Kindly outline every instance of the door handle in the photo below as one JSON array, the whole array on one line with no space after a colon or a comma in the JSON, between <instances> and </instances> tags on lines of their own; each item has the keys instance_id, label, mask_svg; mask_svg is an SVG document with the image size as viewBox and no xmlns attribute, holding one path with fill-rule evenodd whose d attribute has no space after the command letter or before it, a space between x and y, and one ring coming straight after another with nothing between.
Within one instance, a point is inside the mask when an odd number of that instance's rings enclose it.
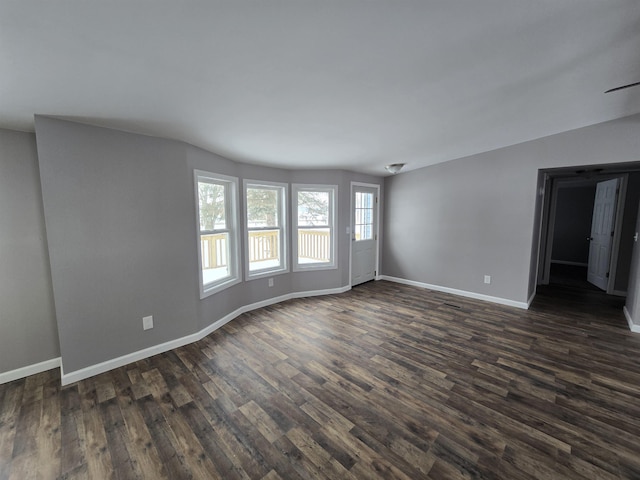
<instances>
[{"instance_id":1,"label":"door handle","mask_svg":"<svg viewBox=\"0 0 640 480\"><path fill-rule=\"evenodd\" d=\"M589 241L593 241L593 237L586 237L586 240Z\"/></svg>"}]
</instances>

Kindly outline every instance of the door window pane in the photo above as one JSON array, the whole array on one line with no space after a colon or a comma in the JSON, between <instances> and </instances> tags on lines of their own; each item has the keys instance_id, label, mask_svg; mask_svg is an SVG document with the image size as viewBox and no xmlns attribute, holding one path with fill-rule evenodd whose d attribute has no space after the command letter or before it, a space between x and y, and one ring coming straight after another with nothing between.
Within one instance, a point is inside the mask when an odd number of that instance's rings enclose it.
<instances>
[{"instance_id":1,"label":"door window pane","mask_svg":"<svg viewBox=\"0 0 640 480\"><path fill-rule=\"evenodd\" d=\"M373 222L373 215L374 197L373 193L361 192L355 192L355 240L357 241L373 239L373 230L372 226Z\"/></svg>"}]
</instances>

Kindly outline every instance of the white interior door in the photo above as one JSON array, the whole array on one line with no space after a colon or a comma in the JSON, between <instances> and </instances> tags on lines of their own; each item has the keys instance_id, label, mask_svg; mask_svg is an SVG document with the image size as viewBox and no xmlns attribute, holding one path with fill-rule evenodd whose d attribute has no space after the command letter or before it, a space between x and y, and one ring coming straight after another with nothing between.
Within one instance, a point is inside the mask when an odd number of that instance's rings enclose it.
<instances>
[{"instance_id":1,"label":"white interior door","mask_svg":"<svg viewBox=\"0 0 640 480\"><path fill-rule=\"evenodd\" d=\"M355 185L352 186L351 257L351 285L354 286L374 279L376 275L377 241L378 188Z\"/></svg>"},{"instance_id":2,"label":"white interior door","mask_svg":"<svg viewBox=\"0 0 640 480\"><path fill-rule=\"evenodd\" d=\"M603 290L607 290L608 282L609 267L614 227L618 185L619 179L606 180L597 184L593 213L590 239L590 244L588 264L588 275L587 280L594 285Z\"/></svg>"}]
</instances>

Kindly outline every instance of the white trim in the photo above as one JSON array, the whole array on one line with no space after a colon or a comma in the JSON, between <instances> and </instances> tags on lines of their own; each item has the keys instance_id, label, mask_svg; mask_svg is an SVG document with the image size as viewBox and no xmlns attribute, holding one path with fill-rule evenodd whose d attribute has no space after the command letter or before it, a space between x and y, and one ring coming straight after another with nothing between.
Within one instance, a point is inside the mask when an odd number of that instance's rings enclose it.
<instances>
[{"instance_id":1,"label":"white trim","mask_svg":"<svg viewBox=\"0 0 640 480\"><path fill-rule=\"evenodd\" d=\"M549 262L552 264L558 264L574 266L587 267L588 267L588 263L559 260L553 260L553 259Z\"/></svg>"},{"instance_id":2,"label":"white trim","mask_svg":"<svg viewBox=\"0 0 640 480\"><path fill-rule=\"evenodd\" d=\"M118 368L132 363L200 340L231 321L240 315L247 312L295 298L337 294L343 293L351 289L350 285L332 289L295 292L265 300L241 307L218 320L198 332L170 341L134 352L71 372L65 373L61 365L61 381L63 386Z\"/></svg>"},{"instance_id":3,"label":"white trim","mask_svg":"<svg viewBox=\"0 0 640 480\"><path fill-rule=\"evenodd\" d=\"M631 332L638 333L640 333L640 325L636 325L633 321L629 312L626 306L623 307L623 312L628 323Z\"/></svg>"},{"instance_id":4,"label":"white trim","mask_svg":"<svg viewBox=\"0 0 640 480\"><path fill-rule=\"evenodd\" d=\"M490 302L523 309L528 309L530 303L526 302L518 302L513 300L481 294L473 292L465 291L447 287L429 284L421 282L383 275L381 275L380 279L418 287L466 297ZM533 301L533 295L529 300L529 301Z\"/></svg>"},{"instance_id":5,"label":"white trim","mask_svg":"<svg viewBox=\"0 0 640 480\"><path fill-rule=\"evenodd\" d=\"M195 214L197 243L196 247L198 262L199 294L201 300L213 294L217 293L241 282L242 276L240 269L240 243L239 200L239 178L235 177L194 169ZM230 223L228 230L229 238L229 257L231 275L204 286L202 263L202 255L200 221L199 194L199 182L201 178L211 180L215 183L224 183L228 185L229 190L225 192L225 211Z\"/></svg>"},{"instance_id":6,"label":"white trim","mask_svg":"<svg viewBox=\"0 0 640 480\"><path fill-rule=\"evenodd\" d=\"M8 372L0 373L0 384L6 383L56 368L61 367L61 361L60 357L48 360L9 371Z\"/></svg>"},{"instance_id":7,"label":"white trim","mask_svg":"<svg viewBox=\"0 0 640 480\"><path fill-rule=\"evenodd\" d=\"M622 297L626 297L627 295L627 291L617 290L612 290L612 291L610 294L610 295Z\"/></svg>"},{"instance_id":8,"label":"white trim","mask_svg":"<svg viewBox=\"0 0 640 480\"><path fill-rule=\"evenodd\" d=\"M336 217L338 196L339 194L338 185L314 184L305 184L293 183L291 186L291 206L292 210L291 221L292 228L291 237L291 256L292 272L299 272L329 270L338 269L337 256L337 246L336 242L337 230L337 217ZM308 227L299 227L298 222L298 193L301 191L324 192L330 193L329 221L329 225L314 228L328 228L330 231L330 250L331 262L300 264L298 261L298 230L308 228Z\"/></svg>"},{"instance_id":9,"label":"white trim","mask_svg":"<svg viewBox=\"0 0 640 480\"><path fill-rule=\"evenodd\" d=\"M289 183L246 179L243 179L243 217L244 221L243 226L245 264L244 267L244 275L245 281L254 280L260 278L288 273L290 272L289 261L289 212L288 201L290 196ZM279 202L279 225L272 227L266 227L261 229L266 230L278 230L281 232L280 244L280 266L250 271L250 265L249 240L250 229L248 223L248 213L247 190L250 188L262 188L275 190L278 192Z\"/></svg>"},{"instance_id":10,"label":"white trim","mask_svg":"<svg viewBox=\"0 0 640 480\"><path fill-rule=\"evenodd\" d=\"M197 333L144 349L93 365L67 373L64 372L64 368L61 368L61 382L63 386L97 375L158 354L192 343L198 340Z\"/></svg>"}]
</instances>

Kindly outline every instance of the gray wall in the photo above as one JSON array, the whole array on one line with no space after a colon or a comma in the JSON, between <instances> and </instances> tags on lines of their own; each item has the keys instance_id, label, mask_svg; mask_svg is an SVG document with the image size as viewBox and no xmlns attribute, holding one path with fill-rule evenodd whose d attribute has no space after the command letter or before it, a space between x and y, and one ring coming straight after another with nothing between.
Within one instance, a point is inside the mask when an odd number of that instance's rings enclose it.
<instances>
[{"instance_id":1,"label":"gray wall","mask_svg":"<svg viewBox=\"0 0 640 480\"><path fill-rule=\"evenodd\" d=\"M552 261L588 264L589 242L585 239L590 236L595 194L595 184L590 186L559 188L557 192L557 198L552 251Z\"/></svg>"},{"instance_id":2,"label":"gray wall","mask_svg":"<svg viewBox=\"0 0 640 480\"><path fill-rule=\"evenodd\" d=\"M61 348L60 352L53 308L34 135L0 130L0 212L3 228L0 234L0 302L0 373L62 355L66 373L200 330L240 306L291 292L348 286L348 266L349 182L381 183L379 178L339 171L288 171L235 163L183 143L103 129L39 116L36 124L55 298ZM640 116L634 116L386 178L381 273L524 302L534 290L538 235L536 222L541 208L537 201L538 170L560 166L625 162L640 160ZM245 282L201 301L198 297L193 167L246 178L305 183L334 183L339 185L338 226L338 270L318 272L304 272L275 276L275 287L268 289L266 278ZM630 271L634 284L626 304L640 325L640 261L636 247ZM141 328L141 316L153 314L157 327L144 333ZM491 286L481 283L484 273L494 276Z\"/></svg>"},{"instance_id":3,"label":"gray wall","mask_svg":"<svg viewBox=\"0 0 640 480\"><path fill-rule=\"evenodd\" d=\"M625 202L618 256L614 286L615 291L626 292L628 289L628 283L630 272L631 261L634 244L633 238L638 211L638 205L640 201L640 172L629 173Z\"/></svg>"},{"instance_id":4,"label":"gray wall","mask_svg":"<svg viewBox=\"0 0 640 480\"><path fill-rule=\"evenodd\" d=\"M127 133L45 117L36 117L36 131L58 327L63 365L67 373L199 331L240 307L293 292L344 287L348 284L348 236L341 234L349 223L349 185L351 181L383 182L381 178L359 175L342 171L291 171L237 163L181 142ZM338 268L334 270L293 273L274 276L274 286L269 288L267 278L246 281L204 299L199 300L196 227L193 182L193 169L200 169L247 179L339 185L338 226ZM143 331L141 318L147 315L154 315L155 329Z\"/></svg>"},{"instance_id":5,"label":"gray wall","mask_svg":"<svg viewBox=\"0 0 640 480\"><path fill-rule=\"evenodd\" d=\"M626 301L626 307L634 324L640 326L640 239L638 242L634 242L634 246L632 250L632 259L630 263L630 271L628 289L628 293ZM638 207L638 214L635 226L635 232L640 232L640 204Z\"/></svg>"},{"instance_id":6,"label":"gray wall","mask_svg":"<svg viewBox=\"0 0 640 480\"><path fill-rule=\"evenodd\" d=\"M36 133L58 329L63 367L68 372L192 333L198 328L195 310L198 287L193 272L197 269L192 247L194 214L191 174L186 166L184 149L174 142L38 117L36 121ZM142 333L141 318L147 315L154 315L155 329Z\"/></svg>"},{"instance_id":7,"label":"gray wall","mask_svg":"<svg viewBox=\"0 0 640 480\"><path fill-rule=\"evenodd\" d=\"M29 133L0 130L0 373L60 357L58 342L43 214L35 136Z\"/></svg>"},{"instance_id":8,"label":"gray wall","mask_svg":"<svg viewBox=\"0 0 640 480\"><path fill-rule=\"evenodd\" d=\"M538 223L541 197L537 193L539 169L567 166L640 161L640 114L444 163L385 178L385 199L384 246L382 254L382 274L526 303L535 290L538 241ZM489 286L482 282L485 274L492 275L492 282Z\"/></svg>"}]
</instances>

